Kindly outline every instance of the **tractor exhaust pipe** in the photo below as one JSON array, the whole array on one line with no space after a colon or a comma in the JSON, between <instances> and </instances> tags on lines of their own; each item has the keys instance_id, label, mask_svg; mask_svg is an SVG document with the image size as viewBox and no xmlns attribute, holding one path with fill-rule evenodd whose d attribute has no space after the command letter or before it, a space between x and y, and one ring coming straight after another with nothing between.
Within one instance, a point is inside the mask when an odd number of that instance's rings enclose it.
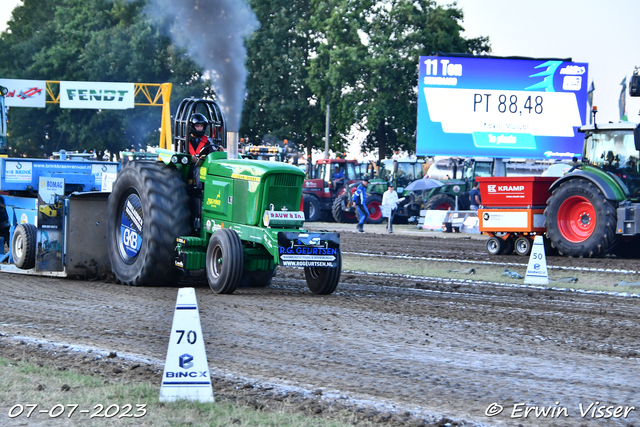
<instances>
[{"instance_id":1,"label":"tractor exhaust pipe","mask_svg":"<svg viewBox=\"0 0 640 427\"><path fill-rule=\"evenodd\" d=\"M227 131L227 159L238 159L238 142L239 132Z\"/></svg>"}]
</instances>

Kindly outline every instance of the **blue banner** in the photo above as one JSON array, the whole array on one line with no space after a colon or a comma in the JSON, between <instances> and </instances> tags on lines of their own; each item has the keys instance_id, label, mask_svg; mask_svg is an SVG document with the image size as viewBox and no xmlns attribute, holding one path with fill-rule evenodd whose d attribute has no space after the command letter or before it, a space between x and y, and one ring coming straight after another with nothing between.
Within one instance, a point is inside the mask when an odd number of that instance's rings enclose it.
<instances>
[{"instance_id":1,"label":"blue banner","mask_svg":"<svg viewBox=\"0 0 640 427\"><path fill-rule=\"evenodd\" d=\"M588 64L553 60L514 59L462 57L422 56L420 60L419 69L417 136L416 151L418 155L445 156L547 159L570 159L574 156L581 158L584 136L576 131L586 122L587 104Z\"/></svg>"}]
</instances>

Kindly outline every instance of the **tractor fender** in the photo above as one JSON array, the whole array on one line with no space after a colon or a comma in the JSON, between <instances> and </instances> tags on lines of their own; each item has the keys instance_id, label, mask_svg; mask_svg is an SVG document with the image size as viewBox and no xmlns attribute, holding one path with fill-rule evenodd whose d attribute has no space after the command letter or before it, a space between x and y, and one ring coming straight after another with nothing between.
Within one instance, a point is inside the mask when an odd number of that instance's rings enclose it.
<instances>
[{"instance_id":1,"label":"tractor fender","mask_svg":"<svg viewBox=\"0 0 640 427\"><path fill-rule=\"evenodd\" d=\"M562 183L569 180L577 178L583 178L591 182L595 185L601 190L604 195L606 199L614 201L623 200L623 199L617 197L614 191L608 183L601 177L593 173L585 171L576 171L565 175L557 180L550 186L549 191L551 193Z\"/></svg>"}]
</instances>

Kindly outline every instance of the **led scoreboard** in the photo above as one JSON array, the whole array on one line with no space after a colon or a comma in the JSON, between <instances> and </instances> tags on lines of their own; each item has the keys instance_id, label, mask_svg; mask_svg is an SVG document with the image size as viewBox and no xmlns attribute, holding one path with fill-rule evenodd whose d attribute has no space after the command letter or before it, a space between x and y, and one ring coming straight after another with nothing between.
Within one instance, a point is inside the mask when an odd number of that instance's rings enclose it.
<instances>
[{"instance_id":1,"label":"led scoreboard","mask_svg":"<svg viewBox=\"0 0 640 427\"><path fill-rule=\"evenodd\" d=\"M574 156L581 157L584 136L576 131L581 125L586 123L587 107L588 64L553 60L514 59L466 57L422 56L420 60L419 70L417 138L416 151L418 155L512 158L551 159L569 159Z\"/></svg>"}]
</instances>

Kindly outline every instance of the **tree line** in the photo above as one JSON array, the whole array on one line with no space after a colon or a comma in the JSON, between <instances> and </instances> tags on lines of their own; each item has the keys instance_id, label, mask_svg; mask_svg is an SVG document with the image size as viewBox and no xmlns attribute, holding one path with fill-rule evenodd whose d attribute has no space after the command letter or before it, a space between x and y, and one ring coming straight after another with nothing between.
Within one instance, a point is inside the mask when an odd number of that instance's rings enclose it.
<instances>
[{"instance_id":1,"label":"tree line","mask_svg":"<svg viewBox=\"0 0 640 427\"><path fill-rule=\"evenodd\" d=\"M326 109L330 107L331 150L345 152L353 125L368 135L362 147L363 152L378 151L381 159L397 150L415 151L417 100L418 57L436 52L481 54L489 51L488 38L463 38L463 13L455 5L441 6L430 0L247 0L261 26L245 37L247 80L239 132L255 145L266 136L288 140L310 153L312 148L324 148ZM172 82L172 113L184 97L216 97L215 86L198 60L174 43L168 31L176 17L149 16L149 0L24 0L14 11L7 30L0 34L0 77L14 79L156 83ZM9 143L11 155L44 156L60 149L115 152L158 144L160 116L158 108L138 107L132 110L71 110L49 103L45 109L12 108L9 117Z\"/></svg>"}]
</instances>

